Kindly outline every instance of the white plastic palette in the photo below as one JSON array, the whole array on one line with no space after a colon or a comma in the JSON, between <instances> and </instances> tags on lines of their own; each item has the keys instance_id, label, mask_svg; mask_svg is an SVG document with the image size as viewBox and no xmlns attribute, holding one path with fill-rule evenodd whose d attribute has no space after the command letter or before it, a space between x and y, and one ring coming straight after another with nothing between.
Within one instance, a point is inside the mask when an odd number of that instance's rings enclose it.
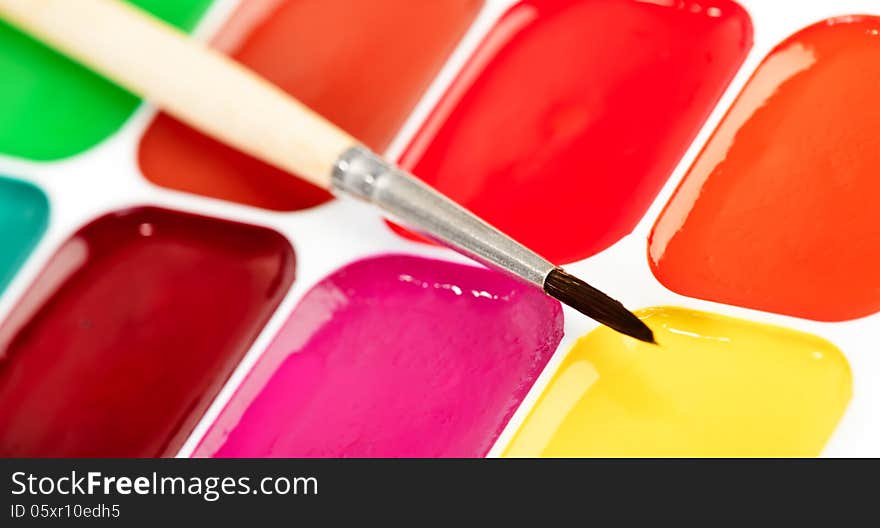
<instances>
[{"instance_id":1,"label":"white plastic palette","mask_svg":"<svg viewBox=\"0 0 880 528\"><path fill-rule=\"evenodd\" d=\"M157 110L145 103L120 131L91 150L62 162L38 163L0 156L0 174L36 183L47 193L52 207L48 231L0 300L0 317L5 317L60 244L86 223L109 212L140 205L152 205L268 227L288 237L297 254L297 280L177 456L188 457L304 294L332 271L360 258L390 253L405 253L466 263L470 262L451 251L404 240L390 231L373 208L344 198L304 211L279 213L169 190L151 184L140 173L137 163L138 142ZM566 265L567 269L617 297L631 308L670 305L691 308L804 331L828 339L842 350L851 366L854 380L853 399L825 450L823 456L880 456L880 420L872 411L880 406L880 387L871 381L880 378L880 361L874 343L880 336L880 314L842 323L822 323L710 302L678 295L664 288L651 273L645 253L648 234L661 211L699 151L753 71L774 46L803 27L830 17L853 14L880 14L880 4L871 0L814 0L784 1L738 0L750 15L754 28L754 44L746 60L700 132L634 231L606 250L586 260ZM508 0L490 0L385 154L396 160L475 47L500 15L515 2ZM594 328L596 324L565 307L565 336L550 362L488 455L499 455L574 342ZM196 32L200 38L209 38L236 7L238 0L217 1ZM642 0L659 4L662 0Z\"/></svg>"}]
</instances>

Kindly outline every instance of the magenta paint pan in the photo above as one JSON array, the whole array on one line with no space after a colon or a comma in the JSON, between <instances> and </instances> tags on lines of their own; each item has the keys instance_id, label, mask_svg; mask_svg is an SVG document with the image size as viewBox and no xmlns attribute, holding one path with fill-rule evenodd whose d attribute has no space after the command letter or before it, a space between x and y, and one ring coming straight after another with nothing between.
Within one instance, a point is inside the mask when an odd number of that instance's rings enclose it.
<instances>
[{"instance_id":1,"label":"magenta paint pan","mask_svg":"<svg viewBox=\"0 0 880 528\"><path fill-rule=\"evenodd\" d=\"M562 338L562 307L541 292L490 270L410 256L386 256L354 262L325 278L304 296L273 342L196 449L195 456L240 457L470 457L485 456Z\"/></svg>"}]
</instances>

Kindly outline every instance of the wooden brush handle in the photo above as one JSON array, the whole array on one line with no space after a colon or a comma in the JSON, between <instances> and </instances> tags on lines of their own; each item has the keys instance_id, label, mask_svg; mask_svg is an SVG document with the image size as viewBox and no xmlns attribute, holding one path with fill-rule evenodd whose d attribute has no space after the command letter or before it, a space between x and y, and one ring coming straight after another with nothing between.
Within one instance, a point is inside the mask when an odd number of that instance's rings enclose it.
<instances>
[{"instance_id":1,"label":"wooden brush handle","mask_svg":"<svg viewBox=\"0 0 880 528\"><path fill-rule=\"evenodd\" d=\"M244 67L165 23L119 0L0 0L0 16L63 53L86 65L133 92L139 94L187 124L240 150L322 187L329 188L333 164L344 151L357 144L355 139L278 88Z\"/></svg>"}]
</instances>

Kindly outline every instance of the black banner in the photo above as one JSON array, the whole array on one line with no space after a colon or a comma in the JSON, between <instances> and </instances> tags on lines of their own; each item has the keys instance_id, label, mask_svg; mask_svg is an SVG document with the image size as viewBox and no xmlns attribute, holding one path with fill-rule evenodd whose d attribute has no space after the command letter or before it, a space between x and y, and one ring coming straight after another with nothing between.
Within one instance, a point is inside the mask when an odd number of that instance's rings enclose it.
<instances>
[{"instance_id":1,"label":"black banner","mask_svg":"<svg viewBox=\"0 0 880 528\"><path fill-rule=\"evenodd\" d=\"M269 459L255 460L111 460L105 459L33 460L0 460L5 490L1 526L33 525L136 526L163 523L174 526L284 521L284 526L308 520L324 525L336 521L399 520L415 526L444 518L461 520L466 526L476 513L494 521L531 519L540 526L561 515L579 517L585 525L602 517L620 522L633 519L679 519L706 511L729 516L769 508L805 514L827 504L836 491L856 489L846 497L850 503L862 497L873 502L874 493L868 485L861 490L845 486L861 480L852 476L855 471L871 471L873 463L842 461L508 460L334 460Z\"/></svg>"}]
</instances>

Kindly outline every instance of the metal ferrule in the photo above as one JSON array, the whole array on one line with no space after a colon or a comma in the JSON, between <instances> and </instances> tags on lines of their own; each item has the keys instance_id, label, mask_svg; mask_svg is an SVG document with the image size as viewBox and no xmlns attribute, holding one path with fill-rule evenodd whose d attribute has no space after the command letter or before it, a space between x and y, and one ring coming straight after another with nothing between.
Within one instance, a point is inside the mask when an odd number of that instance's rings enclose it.
<instances>
[{"instance_id":1,"label":"metal ferrule","mask_svg":"<svg viewBox=\"0 0 880 528\"><path fill-rule=\"evenodd\" d=\"M340 156L334 167L331 184L335 193L353 196L371 203L385 211L392 219L421 234L491 267L504 271L542 288L547 275L554 269L554 265L509 237L413 176L398 169L364 147L353 147Z\"/></svg>"}]
</instances>

